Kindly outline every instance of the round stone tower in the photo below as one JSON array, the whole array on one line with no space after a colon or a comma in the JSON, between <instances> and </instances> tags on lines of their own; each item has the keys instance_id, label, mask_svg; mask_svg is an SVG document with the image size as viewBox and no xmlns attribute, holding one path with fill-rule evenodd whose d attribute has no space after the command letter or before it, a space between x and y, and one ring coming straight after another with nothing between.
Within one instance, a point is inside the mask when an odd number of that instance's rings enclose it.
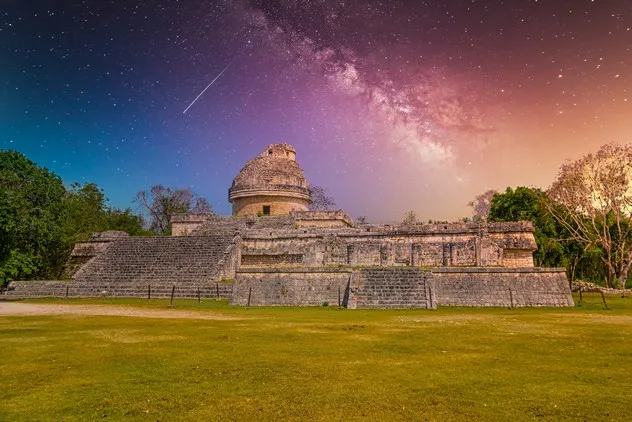
<instances>
[{"instance_id":1,"label":"round stone tower","mask_svg":"<svg viewBox=\"0 0 632 422\"><path fill-rule=\"evenodd\" d=\"M229 200L232 204L232 215L237 216L260 215L285 215L292 211L305 211L311 202L311 195L302 170L296 161L296 151L290 144L275 144L269 146L257 157L247 162L235 178L229 191Z\"/></svg>"}]
</instances>

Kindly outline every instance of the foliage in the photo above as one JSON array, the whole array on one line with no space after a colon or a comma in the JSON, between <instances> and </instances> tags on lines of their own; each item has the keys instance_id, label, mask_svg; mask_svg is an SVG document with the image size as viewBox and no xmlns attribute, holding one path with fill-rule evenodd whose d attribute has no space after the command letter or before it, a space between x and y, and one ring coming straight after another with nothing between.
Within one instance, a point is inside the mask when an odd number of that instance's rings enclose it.
<instances>
[{"instance_id":1,"label":"foliage","mask_svg":"<svg viewBox=\"0 0 632 422\"><path fill-rule=\"evenodd\" d=\"M21 154L14 151L0 151L0 288L12 279L58 278L75 242L88 239L92 233L108 230L124 230L133 235L143 234L141 217L133 214L130 209L122 211L106 206L107 201L101 189L94 183L72 184L67 190L59 177L45 168L41 168Z\"/></svg>"},{"instance_id":2,"label":"foliage","mask_svg":"<svg viewBox=\"0 0 632 422\"><path fill-rule=\"evenodd\" d=\"M555 267L564 266L570 266L569 271L572 279L576 262L581 256L583 252L583 246L568 238L567 233L549 211L551 207L548 203L548 199L545 193L538 188L522 187L513 188L508 187L504 193L494 195L492 199L488 218L490 222L501 221L531 221L534 226L534 235L538 248L534 255L535 266Z\"/></svg>"},{"instance_id":3,"label":"foliage","mask_svg":"<svg viewBox=\"0 0 632 422\"><path fill-rule=\"evenodd\" d=\"M116 208L108 208L106 211L107 226L108 230L113 230L126 231L130 236L150 235L154 233L144 229L144 220L142 216L134 213L130 207L124 210Z\"/></svg>"},{"instance_id":4,"label":"foliage","mask_svg":"<svg viewBox=\"0 0 632 422\"><path fill-rule=\"evenodd\" d=\"M75 241L86 241L92 233L106 230L108 223L108 217L105 211L106 203L105 197L101 189L95 183L87 183L81 186L77 183L73 183L66 193L64 221L64 226L69 237L74 237Z\"/></svg>"},{"instance_id":5,"label":"foliage","mask_svg":"<svg viewBox=\"0 0 632 422\"><path fill-rule=\"evenodd\" d=\"M485 221L487 220L490 211L492 198L499 192L493 190L489 190L477 196L476 196L474 200L468 203L468 206L472 207L472 221L476 222Z\"/></svg>"},{"instance_id":6,"label":"foliage","mask_svg":"<svg viewBox=\"0 0 632 422\"><path fill-rule=\"evenodd\" d=\"M601 258L607 270L607 282L610 287L617 278L620 287L624 288L632 261L632 225L630 218L632 211L632 145L623 145L605 144L595 153L588 154L574 161L568 161L560 169L556 179L547 194L560 207L551 207L550 211L567 230L574 239L585 244L589 248L601 249Z\"/></svg>"},{"instance_id":7,"label":"foliage","mask_svg":"<svg viewBox=\"0 0 632 422\"><path fill-rule=\"evenodd\" d=\"M531 221L534 226L534 235L538 248L534 255L535 265L547 267L566 267L569 278L572 282L578 278L600 283L605 279L604 265L601 261L601 251L597 248L591 247L573 237L566 226L574 224L568 217L563 225L549 210L556 209L562 215L559 206L552 202L545 192L537 188L518 187L515 189L509 188L503 193L497 194L493 197L488 221Z\"/></svg>"},{"instance_id":8,"label":"foliage","mask_svg":"<svg viewBox=\"0 0 632 422\"><path fill-rule=\"evenodd\" d=\"M21 154L15 151L0 151L0 287L12 278L46 276L49 270L57 267L58 250L65 242L60 219L65 193L64 187L60 178L46 169L41 168Z\"/></svg>"},{"instance_id":9,"label":"foliage","mask_svg":"<svg viewBox=\"0 0 632 422\"><path fill-rule=\"evenodd\" d=\"M311 186L310 188L312 199L312 201L308 208L311 211L324 211L331 210L335 209L336 205L335 200L331 197L327 195L327 189L321 186Z\"/></svg>"},{"instance_id":10,"label":"foliage","mask_svg":"<svg viewBox=\"0 0 632 422\"><path fill-rule=\"evenodd\" d=\"M208 213L213 214L212 208L209 202L204 198L200 196L189 188L172 188L161 185L154 185L148 191L144 190L137 193L134 201L139 207L142 213L147 216L150 229L160 234L167 235L171 234L171 219L175 214L184 213Z\"/></svg>"},{"instance_id":11,"label":"foliage","mask_svg":"<svg viewBox=\"0 0 632 422\"><path fill-rule=\"evenodd\" d=\"M402 224L406 225L410 225L419 223L419 221L416 215L415 211L411 210L407 212L406 211L404 218L402 222Z\"/></svg>"}]
</instances>

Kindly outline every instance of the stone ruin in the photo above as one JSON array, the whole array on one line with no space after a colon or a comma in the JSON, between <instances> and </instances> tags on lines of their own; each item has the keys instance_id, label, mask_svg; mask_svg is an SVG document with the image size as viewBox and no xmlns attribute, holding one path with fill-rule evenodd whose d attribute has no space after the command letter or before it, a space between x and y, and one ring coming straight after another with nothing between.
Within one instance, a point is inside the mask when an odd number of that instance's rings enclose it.
<instances>
[{"instance_id":1,"label":"stone ruin","mask_svg":"<svg viewBox=\"0 0 632 422\"><path fill-rule=\"evenodd\" d=\"M307 184L295 159L295 149L286 144L268 146L263 154L246 164L229 190L229 198L233 203L233 217L218 217L206 214L181 214L172 219L172 237L131 237L119 232L96 233L89 241L76 244L67 267L70 281L12 282L8 295L12 297L68 296L167 297L173 293L176 297L228 298L230 304L253 306L314 306L327 305L353 308L434 308L438 305L453 306L574 306L564 268L534 268L532 253L536 248L532 224L527 222L483 223L445 223L402 225L357 224L343 211L306 211L311 198Z\"/></svg>"}]
</instances>

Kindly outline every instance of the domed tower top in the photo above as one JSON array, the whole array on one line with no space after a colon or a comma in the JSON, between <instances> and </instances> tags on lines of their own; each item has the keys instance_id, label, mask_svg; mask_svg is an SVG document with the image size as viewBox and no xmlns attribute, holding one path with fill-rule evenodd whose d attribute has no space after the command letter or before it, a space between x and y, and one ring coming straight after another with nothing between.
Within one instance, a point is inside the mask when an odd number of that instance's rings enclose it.
<instances>
[{"instance_id":1,"label":"domed tower top","mask_svg":"<svg viewBox=\"0 0 632 422\"><path fill-rule=\"evenodd\" d=\"M269 145L260 156L263 157L268 157L285 158L296 162L296 152L295 148L291 145L286 143L282 143L278 144Z\"/></svg>"},{"instance_id":2,"label":"domed tower top","mask_svg":"<svg viewBox=\"0 0 632 422\"><path fill-rule=\"evenodd\" d=\"M283 143L270 145L257 157L248 161L234 179L229 192L229 200L233 205L233 215L239 216L252 215L285 215L292 211L305 211L311 202L311 194L302 170L296 161L296 150L291 145Z\"/></svg>"}]
</instances>

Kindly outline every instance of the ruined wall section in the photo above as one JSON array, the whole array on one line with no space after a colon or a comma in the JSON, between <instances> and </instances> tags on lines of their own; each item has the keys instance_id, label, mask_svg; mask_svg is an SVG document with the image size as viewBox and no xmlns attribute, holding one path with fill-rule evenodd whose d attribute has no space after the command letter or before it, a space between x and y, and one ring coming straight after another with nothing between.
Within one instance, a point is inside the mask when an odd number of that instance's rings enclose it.
<instances>
[{"instance_id":1,"label":"ruined wall section","mask_svg":"<svg viewBox=\"0 0 632 422\"><path fill-rule=\"evenodd\" d=\"M171 228L172 236L185 236L193 234L200 226L206 222L217 218L213 214L207 213L187 213L185 214L177 214L172 217L171 222Z\"/></svg>"},{"instance_id":2,"label":"ruined wall section","mask_svg":"<svg viewBox=\"0 0 632 422\"><path fill-rule=\"evenodd\" d=\"M75 244L69 258L64 267L62 274L62 280L69 280L89 262L96 257L104 252L112 242L129 237L128 233L121 231L112 231L93 233L88 241Z\"/></svg>"},{"instance_id":3,"label":"ruined wall section","mask_svg":"<svg viewBox=\"0 0 632 422\"><path fill-rule=\"evenodd\" d=\"M295 226L295 219L290 216L264 216L260 217L250 216L245 217L213 217L208 219L198 227L190 234L194 236L233 235L241 233L245 233L251 230L257 230L265 232L271 230L287 229Z\"/></svg>"},{"instance_id":4,"label":"ruined wall section","mask_svg":"<svg viewBox=\"0 0 632 422\"><path fill-rule=\"evenodd\" d=\"M241 259L241 240L240 236L235 236L230 244L226 248L222 256L217 264L217 271L214 277L217 280L227 281L228 280L234 280L237 268Z\"/></svg>"},{"instance_id":5,"label":"ruined wall section","mask_svg":"<svg viewBox=\"0 0 632 422\"><path fill-rule=\"evenodd\" d=\"M295 227L299 229L305 227L330 228L345 228L355 226L353 221L343 210L339 210L335 211L294 211L289 214L295 219Z\"/></svg>"},{"instance_id":6,"label":"ruined wall section","mask_svg":"<svg viewBox=\"0 0 632 422\"><path fill-rule=\"evenodd\" d=\"M156 283L130 282L101 286L97 286L87 283L53 280L55 281L12 281L5 292L6 298L15 299L42 297L117 297L167 298L171 296L173 286L175 286L174 297L179 298L197 298L199 292L200 298L226 299L232 296L233 283L217 282L198 286L192 285L181 285L177 283Z\"/></svg>"},{"instance_id":7,"label":"ruined wall section","mask_svg":"<svg viewBox=\"0 0 632 422\"><path fill-rule=\"evenodd\" d=\"M575 306L564 268L434 268L430 270L433 276L437 303L444 306L498 306L502 307L547 306Z\"/></svg>"},{"instance_id":8,"label":"ruined wall section","mask_svg":"<svg viewBox=\"0 0 632 422\"><path fill-rule=\"evenodd\" d=\"M319 266L383 267L400 266L425 267L533 267L532 251L536 248L531 226L520 223L498 223L491 225L453 224L404 227L375 226L358 228L344 228L340 229L309 227L289 229L264 229L254 226L243 233L241 265L249 266L272 265Z\"/></svg>"},{"instance_id":9,"label":"ruined wall section","mask_svg":"<svg viewBox=\"0 0 632 422\"><path fill-rule=\"evenodd\" d=\"M232 297L229 303L233 305L268 306L320 306L325 305L336 306L345 304L350 274L350 271L338 269L316 268L253 268L247 269L242 267L237 273Z\"/></svg>"},{"instance_id":10,"label":"ruined wall section","mask_svg":"<svg viewBox=\"0 0 632 422\"><path fill-rule=\"evenodd\" d=\"M92 259L104 252L111 242L94 241L85 242L76 244L71 252L71 255L68 262L65 264L61 279L65 280L69 280L84 266Z\"/></svg>"}]
</instances>

